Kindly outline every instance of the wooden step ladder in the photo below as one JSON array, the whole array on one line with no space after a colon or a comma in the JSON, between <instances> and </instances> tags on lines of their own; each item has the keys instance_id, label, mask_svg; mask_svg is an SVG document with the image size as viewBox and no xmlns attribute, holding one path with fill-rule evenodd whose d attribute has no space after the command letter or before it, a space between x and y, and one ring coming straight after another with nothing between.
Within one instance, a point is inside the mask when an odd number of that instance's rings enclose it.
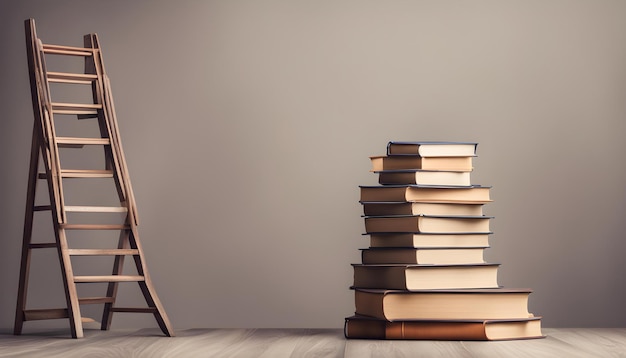
<instances>
[{"instance_id":1,"label":"wooden step ladder","mask_svg":"<svg viewBox=\"0 0 626 358\"><path fill-rule=\"evenodd\" d=\"M146 267L137 229L137 211L121 143L109 80L104 69L100 45L96 34L84 35L84 47L75 47L44 44L37 38L34 19L27 19L25 25L34 121L22 253L14 334L21 335L24 321L69 318L72 338L84 337L82 323L91 321L81 316L80 304L104 304L101 325L101 330L109 330L113 312L129 312L152 313L164 334L168 336L175 336L170 322L157 296ZM31 255L32 250L57 248L63 279L67 308L51 309L26 309ZM64 194L64 180L89 180L93 178L109 178L114 181L120 205L116 207L106 206L75 206L65 205ZM102 146L106 167L99 169L62 169L58 148L80 148L86 146ZM69 248L67 236L68 231L89 232L86 230L116 230L120 232L117 247L107 249ZM89 119L97 121L100 136L96 138L61 137L56 135L55 115L74 116L79 120ZM113 268L111 275L81 276L74 274L71 257L114 256ZM63 103L52 101L50 87L51 83L89 86L93 103ZM32 241L34 213L40 211L51 211L56 241L48 243L37 243ZM119 282L137 282L146 301L147 307L121 307L115 306ZM46 68L47 55L78 57L84 58L85 73L48 72ZM102 213L116 213L125 219L118 224L75 223L68 219L72 212L97 214ZM108 283L105 296L100 297L78 297L77 283ZM50 205L35 205L37 182L45 179L48 188ZM123 275L123 263L126 256L133 257L137 274ZM46 171L40 173L40 162Z\"/></svg>"}]
</instances>

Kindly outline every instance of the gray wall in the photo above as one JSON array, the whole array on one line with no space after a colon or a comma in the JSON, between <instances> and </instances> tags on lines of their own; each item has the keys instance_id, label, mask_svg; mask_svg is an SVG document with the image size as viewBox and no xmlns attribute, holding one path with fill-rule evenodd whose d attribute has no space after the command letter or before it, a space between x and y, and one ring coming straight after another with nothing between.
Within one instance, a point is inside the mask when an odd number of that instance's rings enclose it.
<instances>
[{"instance_id":1,"label":"gray wall","mask_svg":"<svg viewBox=\"0 0 626 358\"><path fill-rule=\"evenodd\" d=\"M376 183L367 156L383 153L387 140L454 140L479 142L479 157L475 160L474 183L493 186L493 203L484 207L487 214L495 216L488 260L501 262L500 285L532 288L530 311L543 316L545 327L626 327L625 193L626 2L620 1L276 1L1 1L0 6L0 166L1 170L0 329L7 332L13 325L32 123L23 23L29 16L36 19L40 37L46 42L81 46L83 33L98 32L103 45L105 62L113 86L124 146L140 212L140 232L155 285L175 327L339 327L354 310L350 263L359 261L358 248L365 247L357 185ZM39 254L35 259L31 291L30 307L62 306L58 266L53 255ZM151 317L117 314L113 327L154 326ZM121 292L129 302L140 302L137 291L131 286ZM43 224L36 233L49 237L50 229ZM67 321L48 322L52 327L67 327ZM25 330L43 325L28 322Z\"/></svg>"}]
</instances>

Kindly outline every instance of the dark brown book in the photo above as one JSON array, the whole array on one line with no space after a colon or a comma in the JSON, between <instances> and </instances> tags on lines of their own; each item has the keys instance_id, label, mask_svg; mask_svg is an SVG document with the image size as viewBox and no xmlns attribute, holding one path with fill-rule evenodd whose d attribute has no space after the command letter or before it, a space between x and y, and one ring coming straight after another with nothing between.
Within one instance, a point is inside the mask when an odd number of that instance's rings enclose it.
<instances>
[{"instance_id":1,"label":"dark brown book","mask_svg":"<svg viewBox=\"0 0 626 358\"><path fill-rule=\"evenodd\" d=\"M475 289L453 290L426 290L413 292L404 290L361 289L355 287L355 300L356 314L391 321L416 320L435 320L496 319L524 319L532 316L528 311L528 300L531 290L525 289Z\"/></svg>"},{"instance_id":2,"label":"dark brown book","mask_svg":"<svg viewBox=\"0 0 626 358\"><path fill-rule=\"evenodd\" d=\"M354 287L359 288L387 289L406 290L410 291L444 289L498 288L497 278L498 264L482 263L483 264L447 265L407 265L399 264L375 265L353 264L354 276Z\"/></svg>"},{"instance_id":3,"label":"dark brown book","mask_svg":"<svg viewBox=\"0 0 626 358\"><path fill-rule=\"evenodd\" d=\"M533 317L521 319L475 320L434 320L400 321L392 322L357 315L345 318L344 333L346 338L355 339L417 340L504 340L544 338L541 329L541 317Z\"/></svg>"}]
</instances>

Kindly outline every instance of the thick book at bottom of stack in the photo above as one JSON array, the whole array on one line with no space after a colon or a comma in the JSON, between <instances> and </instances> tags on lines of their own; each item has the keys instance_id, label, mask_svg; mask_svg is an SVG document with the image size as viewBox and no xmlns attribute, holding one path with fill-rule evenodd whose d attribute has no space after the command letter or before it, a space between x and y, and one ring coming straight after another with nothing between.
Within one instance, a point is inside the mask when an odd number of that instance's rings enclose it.
<instances>
[{"instance_id":1,"label":"thick book at bottom of stack","mask_svg":"<svg viewBox=\"0 0 626 358\"><path fill-rule=\"evenodd\" d=\"M419 340L504 340L521 339L542 338L541 325L541 317L532 317L520 319L458 320L426 320L404 321L388 321L364 316L354 315L345 319L344 333L346 338L361 339Z\"/></svg>"}]
</instances>

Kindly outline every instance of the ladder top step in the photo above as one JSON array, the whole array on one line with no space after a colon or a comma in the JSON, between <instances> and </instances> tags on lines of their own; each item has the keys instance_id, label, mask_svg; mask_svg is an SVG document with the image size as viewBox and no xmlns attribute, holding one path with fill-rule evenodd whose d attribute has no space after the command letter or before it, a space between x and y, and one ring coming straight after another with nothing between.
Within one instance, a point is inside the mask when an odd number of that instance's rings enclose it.
<instances>
[{"instance_id":1,"label":"ladder top step","mask_svg":"<svg viewBox=\"0 0 626 358\"><path fill-rule=\"evenodd\" d=\"M87 283L108 282L136 282L145 281L144 276L134 275L110 275L106 276L74 276L74 282L79 283Z\"/></svg>"},{"instance_id":2,"label":"ladder top step","mask_svg":"<svg viewBox=\"0 0 626 358\"><path fill-rule=\"evenodd\" d=\"M66 206L64 207L66 212L127 212L127 208L125 207L118 207L98 206Z\"/></svg>"},{"instance_id":3,"label":"ladder top step","mask_svg":"<svg viewBox=\"0 0 626 358\"><path fill-rule=\"evenodd\" d=\"M92 56L94 52L94 49L90 48L76 47L59 45L47 44L42 44L43 48L43 52L49 54L69 55L78 56Z\"/></svg>"}]
</instances>

